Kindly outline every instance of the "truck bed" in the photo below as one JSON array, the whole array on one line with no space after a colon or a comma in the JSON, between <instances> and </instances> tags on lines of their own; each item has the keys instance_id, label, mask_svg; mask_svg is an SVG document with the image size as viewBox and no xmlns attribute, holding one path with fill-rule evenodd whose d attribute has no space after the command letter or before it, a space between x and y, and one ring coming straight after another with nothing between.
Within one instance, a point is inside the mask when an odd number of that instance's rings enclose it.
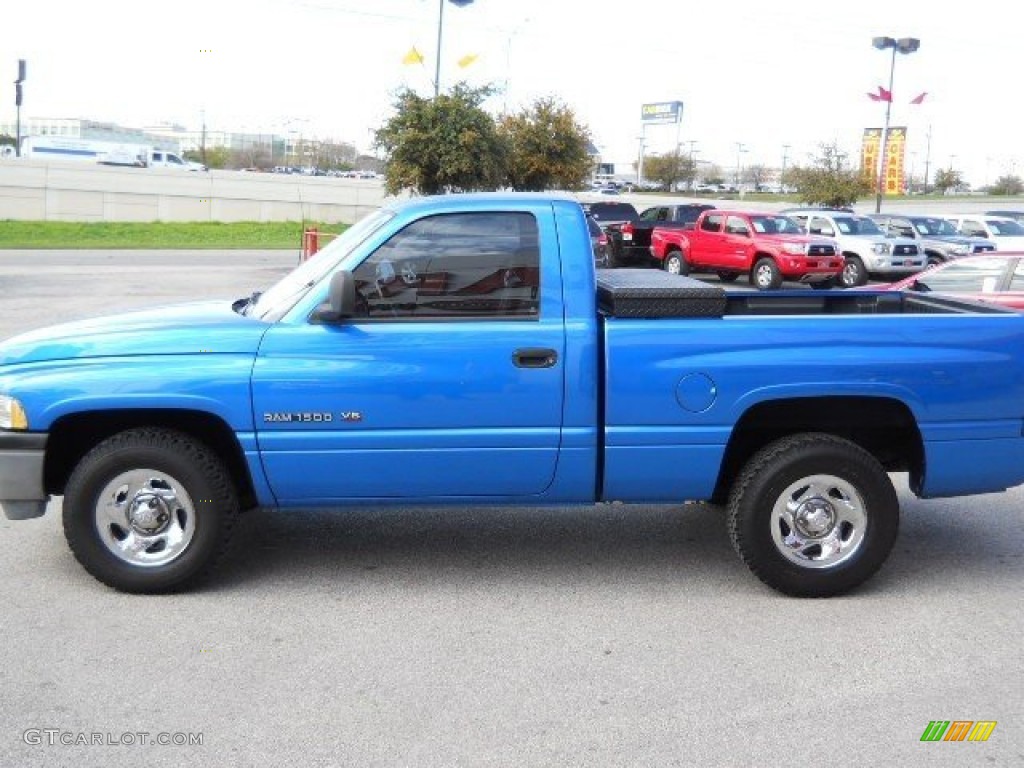
<instances>
[{"instance_id":1,"label":"truck bed","mask_svg":"<svg viewBox=\"0 0 1024 768\"><path fill-rule=\"evenodd\" d=\"M647 269L598 270L597 277L598 308L604 316L628 318L689 317L719 317L738 315L862 315L973 314L1006 314L1015 312L997 305L933 294L887 291L778 291L770 293L729 291L693 278Z\"/></svg>"}]
</instances>

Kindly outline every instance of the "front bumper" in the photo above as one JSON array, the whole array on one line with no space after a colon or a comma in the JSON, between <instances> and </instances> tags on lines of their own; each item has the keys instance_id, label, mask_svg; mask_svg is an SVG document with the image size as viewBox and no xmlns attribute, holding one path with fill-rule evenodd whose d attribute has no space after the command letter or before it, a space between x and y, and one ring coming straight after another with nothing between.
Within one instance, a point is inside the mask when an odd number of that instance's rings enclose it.
<instances>
[{"instance_id":1,"label":"front bumper","mask_svg":"<svg viewBox=\"0 0 1024 768\"><path fill-rule=\"evenodd\" d=\"M868 271L874 274L895 275L908 275L923 270L927 265L927 259L922 256L915 256L909 257L897 256L895 257L876 257L868 263Z\"/></svg>"},{"instance_id":2,"label":"front bumper","mask_svg":"<svg viewBox=\"0 0 1024 768\"><path fill-rule=\"evenodd\" d=\"M0 431L0 504L7 519L12 520L29 519L43 515L49 497L44 488L43 475L47 434Z\"/></svg>"}]
</instances>

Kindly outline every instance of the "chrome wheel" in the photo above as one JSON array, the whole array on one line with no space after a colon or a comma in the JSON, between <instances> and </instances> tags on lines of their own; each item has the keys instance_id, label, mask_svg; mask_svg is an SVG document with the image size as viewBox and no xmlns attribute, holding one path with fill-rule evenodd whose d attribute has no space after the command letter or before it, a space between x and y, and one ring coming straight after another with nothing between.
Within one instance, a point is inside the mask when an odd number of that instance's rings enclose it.
<instances>
[{"instance_id":1,"label":"chrome wheel","mask_svg":"<svg viewBox=\"0 0 1024 768\"><path fill-rule=\"evenodd\" d=\"M193 539L196 529L195 506L183 485L165 472L140 467L117 475L100 490L95 509L95 524L101 540L105 547L120 560L133 565L150 567L166 565L183 553Z\"/></svg>"},{"instance_id":2,"label":"chrome wheel","mask_svg":"<svg viewBox=\"0 0 1024 768\"><path fill-rule=\"evenodd\" d=\"M843 268L840 274L840 284L845 288L859 287L867 282L867 277L865 267L858 258L850 257L844 263Z\"/></svg>"},{"instance_id":3,"label":"chrome wheel","mask_svg":"<svg viewBox=\"0 0 1024 768\"><path fill-rule=\"evenodd\" d=\"M864 499L849 482L833 475L813 475L794 482L785 489L774 504L771 520L772 537L776 547L786 559L805 568L826 569L839 565L854 555L863 542L868 520Z\"/></svg>"},{"instance_id":4,"label":"chrome wheel","mask_svg":"<svg viewBox=\"0 0 1024 768\"><path fill-rule=\"evenodd\" d=\"M665 259L664 268L666 272L676 275L681 275L683 271L682 266L682 257L678 252L674 252Z\"/></svg>"}]
</instances>

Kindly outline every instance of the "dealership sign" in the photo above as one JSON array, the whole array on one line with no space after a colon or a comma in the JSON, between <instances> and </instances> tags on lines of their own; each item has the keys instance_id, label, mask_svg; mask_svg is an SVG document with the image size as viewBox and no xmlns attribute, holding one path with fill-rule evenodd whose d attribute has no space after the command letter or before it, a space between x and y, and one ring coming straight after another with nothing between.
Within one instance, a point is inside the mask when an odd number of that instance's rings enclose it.
<instances>
[{"instance_id":1,"label":"dealership sign","mask_svg":"<svg viewBox=\"0 0 1024 768\"><path fill-rule=\"evenodd\" d=\"M670 102L662 102L642 105L642 114L641 118L643 123L677 123L681 122L683 110L683 102L679 101L672 101Z\"/></svg>"}]
</instances>

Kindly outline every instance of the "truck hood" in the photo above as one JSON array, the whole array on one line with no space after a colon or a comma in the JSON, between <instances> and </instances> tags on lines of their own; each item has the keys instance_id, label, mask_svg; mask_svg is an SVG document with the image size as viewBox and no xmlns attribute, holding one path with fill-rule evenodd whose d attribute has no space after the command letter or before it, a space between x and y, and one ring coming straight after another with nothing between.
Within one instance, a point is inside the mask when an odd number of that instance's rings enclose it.
<instances>
[{"instance_id":1,"label":"truck hood","mask_svg":"<svg viewBox=\"0 0 1024 768\"><path fill-rule=\"evenodd\" d=\"M979 244L985 244L992 245L991 241L985 238L981 238L958 235L928 235L920 237L923 242L930 242L942 244L957 245L966 245L973 246Z\"/></svg>"},{"instance_id":2,"label":"truck hood","mask_svg":"<svg viewBox=\"0 0 1024 768\"><path fill-rule=\"evenodd\" d=\"M244 317L233 311L230 301L220 301L175 305L67 323L32 331L12 338L0 344L0 365L71 359L149 355L188 355L201 353L254 355L269 324L256 318Z\"/></svg>"}]
</instances>

